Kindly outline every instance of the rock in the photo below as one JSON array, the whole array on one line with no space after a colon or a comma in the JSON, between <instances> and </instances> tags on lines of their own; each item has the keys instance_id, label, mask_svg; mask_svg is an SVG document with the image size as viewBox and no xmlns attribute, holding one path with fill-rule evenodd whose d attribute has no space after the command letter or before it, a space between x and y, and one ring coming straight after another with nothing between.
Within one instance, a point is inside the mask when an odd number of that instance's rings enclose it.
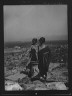
<instances>
[{"instance_id":1,"label":"rock","mask_svg":"<svg viewBox=\"0 0 72 96\"><path fill-rule=\"evenodd\" d=\"M45 84L36 84L36 87L46 88Z\"/></svg>"},{"instance_id":2,"label":"rock","mask_svg":"<svg viewBox=\"0 0 72 96\"><path fill-rule=\"evenodd\" d=\"M19 90L23 90L23 89L18 83L10 81L6 81L5 84L5 89L6 91L10 91L15 90L13 91Z\"/></svg>"},{"instance_id":3,"label":"rock","mask_svg":"<svg viewBox=\"0 0 72 96\"><path fill-rule=\"evenodd\" d=\"M43 84L41 81L37 80L32 82L34 83L32 84L36 84L34 85L39 84Z\"/></svg>"},{"instance_id":4,"label":"rock","mask_svg":"<svg viewBox=\"0 0 72 96\"><path fill-rule=\"evenodd\" d=\"M35 88L36 86L35 90L47 90L47 88L45 84L38 80L34 81L33 84L35 84Z\"/></svg>"},{"instance_id":5,"label":"rock","mask_svg":"<svg viewBox=\"0 0 72 96\"><path fill-rule=\"evenodd\" d=\"M64 83L60 82L55 84L57 85L56 86L57 90L67 90L67 88Z\"/></svg>"},{"instance_id":6,"label":"rock","mask_svg":"<svg viewBox=\"0 0 72 96\"><path fill-rule=\"evenodd\" d=\"M50 71L59 66L60 66L60 63L50 63L49 67L49 71Z\"/></svg>"},{"instance_id":7,"label":"rock","mask_svg":"<svg viewBox=\"0 0 72 96\"><path fill-rule=\"evenodd\" d=\"M25 87L26 85L26 90L34 90L35 89L35 85L33 84L24 84Z\"/></svg>"},{"instance_id":8,"label":"rock","mask_svg":"<svg viewBox=\"0 0 72 96\"><path fill-rule=\"evenodd\" d=\"M37 75L39 72L38 65L34 65L33 68L34 72L33 77Z\"/></svg>"},{"instance_id":9,"label":"rock","mask_svg":"<svg viewBox=\"0 0 72 96\"><path fill-rule=\"evenodd\" d=\"M27 76L21 79L20 80L21 83L27 84L31 84L32 83L29 77Z\"/></svg>"},{"instance_id":10,"label":"rock","mask_svg":"<svg viewBox=\"0 0 72 96\"><path fill-rule=\"evenodd\" d=\"M53 90L67 90L67 88L63 82L53 82L51 83L46 83L48 89Z\"/></svg>"},{"instance_id":11,"label":"rock","mask_svg":"<svg viewBox=\"0 0 72 96\"><path fill-rule=\"evenodd\" d=\"M56 90L55 82L51 82L53 83L48 83L46 84L49 91L50 90Z\"/></svg>"},{"instance_id":12,"label":"rock","mask_svg":"<svg viewBox=\"0 0 72 96\"><path fill-rule=\"evenodd\" d=\"M28 75L22 74L20 74L19 72L13 75L11 75L5 78L13 81L16 81L20 78L21 79L27 76Z\"/></svg>"},{"instance_id":13,"label":"rock","mask_svg":"<svg viewBox=\"0 0 72 96\"><path fill-rule=\"evenodd\" d=\"M11 70L5 72L5 77L7 77L13 74Z\"/></svg>"},{"instance_id":14,"label":"rock","mask_svg":"<svg viewBox=\"0 0 72 96\"><path fill-rule=\"evenodd\" d=\"M17 69L12 69L12 73L17 73Z\"/></svg>"},{"instance_id":15,"label":"rock","mask_svg":"<svg viewBox=\"0 0 72 96\"><path fill-rule=\"evenodd\" d=\"M48 72L47 75L46 81L56 81L56 75L55 77L52 73Z\"/></svg>"},{"instance_id":16,"label":"rock","mask_svg":"<svg viewBox=\"0 0 72 96\"><path fill-rule=\"evenodd\" d=\"M51 72L47 72L47 79L51 78L52 77L52 73Z\"/></svg>"},{"instance_id":17,"label":"rock","mask_svg":"<svg viewBox=\"0 0 72 96\"><path fill-rule=\"evenodd\" d=\"M8 80L6 82L5 80L5 85L11 85L15 84L15 82Z\"/></svg>"},{"instance_id":18,"label":"rock","mask_svg":"<svg viewBox=\"0 0 72 96\"><path fill-rule=\"evenodd\" d=\"M47 90L47 88L43 88L40 87L36 88L34 89L36 90Z\"/></svg>"},{"instance_id":19,"label":"rock","mask_svg":"<svg viewBox=\"0 0 72 96\"><path fill-rule=\"evenodd\" d=\"M56 81L61 82L67 82L68 81L67 77L63 76L57 76L56 79Z\"/></svg>"}]
</instances>

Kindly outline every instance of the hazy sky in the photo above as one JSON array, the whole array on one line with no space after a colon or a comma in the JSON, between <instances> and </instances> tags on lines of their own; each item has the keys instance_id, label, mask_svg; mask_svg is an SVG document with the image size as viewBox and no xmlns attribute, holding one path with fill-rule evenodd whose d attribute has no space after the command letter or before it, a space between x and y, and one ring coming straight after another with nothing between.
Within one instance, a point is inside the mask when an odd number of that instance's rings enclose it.
<instances>
[{"instance_id":1,"label":"hazy sky","mask_svg":"<svg viewBox=\"0 0 72 96\"><path fill-rule=\"evenodd\" d=\"M23 41L30 40L34 37L38 37L36 38L43 36L47 38L48 40L59 39L59 36L61 39L61 35L63 40L64 36L63 38L64 35L66 39L67 37L67 6L65 5L14 5L16 6L12 5L5 5L4 8L4 41Z\"/></svg>"}]
</instances>

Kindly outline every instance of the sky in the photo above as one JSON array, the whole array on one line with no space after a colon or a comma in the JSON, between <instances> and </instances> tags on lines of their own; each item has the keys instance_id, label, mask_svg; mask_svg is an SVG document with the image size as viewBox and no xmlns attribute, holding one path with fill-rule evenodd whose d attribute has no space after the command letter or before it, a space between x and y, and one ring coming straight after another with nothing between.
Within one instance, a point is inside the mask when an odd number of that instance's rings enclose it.
<instances>
[{"instance_id":1,"label":"sky","mask_svg":"<svg viewBox=\"0 0 72 96\"><path fill-rule=\"evenodd\" d=\"M33 38L37 38L44 37L48 40L68 39L67 38L67 32L68 34L67 27L67 6L65 5L5 5L3 6L4 12L3 10L4 14L4 42L11 41L29 41Z\"/></svg>"}]
</instances>

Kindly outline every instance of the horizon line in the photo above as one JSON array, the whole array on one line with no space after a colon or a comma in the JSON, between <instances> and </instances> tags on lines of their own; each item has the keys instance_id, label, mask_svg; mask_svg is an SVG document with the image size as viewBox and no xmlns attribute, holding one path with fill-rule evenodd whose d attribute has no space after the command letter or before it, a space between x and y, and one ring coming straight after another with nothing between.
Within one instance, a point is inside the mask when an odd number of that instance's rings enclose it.
<instances>
[{"instance_id":1,"label":"horizon line","mask_svg":"<svg viewBox=\"0 0 72 96\"><path fill-rule=\"evenodd\" d=\"M4 41L4 43L13 42L32 42L30 41ZM49 41L69 41L66 39L62 40L46 40L46 42Z\"/></svg>"}]
</instances>

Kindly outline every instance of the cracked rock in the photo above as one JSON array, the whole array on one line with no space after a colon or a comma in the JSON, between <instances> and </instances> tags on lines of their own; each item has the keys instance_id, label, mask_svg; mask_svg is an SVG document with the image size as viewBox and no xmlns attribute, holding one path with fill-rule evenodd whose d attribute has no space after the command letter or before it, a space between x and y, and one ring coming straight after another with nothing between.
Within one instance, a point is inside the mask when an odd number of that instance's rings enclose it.
<instances>
[{"instance_id":1,"label":"cracked rock","mask_svg":"<svg viewBox=\"0 0 72 96\"><path fill-rule=\"evenodd\" d=\"M53 90L67 90L67 88L63 82L53 82L51 83L46 83L48 89Z\"/></svg>"}]
</instances>

